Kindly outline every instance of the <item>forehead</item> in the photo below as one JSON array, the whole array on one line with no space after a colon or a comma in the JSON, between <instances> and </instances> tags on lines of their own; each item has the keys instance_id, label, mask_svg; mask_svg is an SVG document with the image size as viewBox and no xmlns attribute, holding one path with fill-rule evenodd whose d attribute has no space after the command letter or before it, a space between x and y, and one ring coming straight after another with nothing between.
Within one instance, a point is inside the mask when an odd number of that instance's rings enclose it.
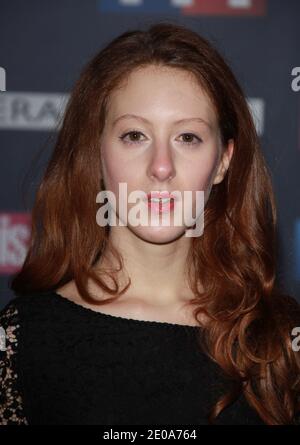
<instances>
[{"instance_id":1,"label":"forehead","mask_svg":"<svg viewBox=\"0 0 300 445\"><path fill-rule=\"evenodd\" d=\"M154 66L149 66L134 70L110 95L107 109L108 119L114 120L119 116L123 114L135 114L142 115L146 118L152 118L154 123L156 118L159 120L164 119L168 120L179 119L192 116L198 116L209 122L212 126L216 125L217 117L211 101L207 93L192 73L175 68Z\"/></svg>"}]
</instances>

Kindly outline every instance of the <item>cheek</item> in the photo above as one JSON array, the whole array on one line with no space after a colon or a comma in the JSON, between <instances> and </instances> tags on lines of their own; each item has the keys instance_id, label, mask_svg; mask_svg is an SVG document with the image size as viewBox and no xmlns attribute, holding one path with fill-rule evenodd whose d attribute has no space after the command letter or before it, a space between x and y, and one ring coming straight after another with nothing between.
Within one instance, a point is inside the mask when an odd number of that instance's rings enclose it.
<instances>
[{"instance_id":1,"label":"cheek","mask_svg":"<svg viewBox=\"0 0 300 445\"><path fill-rule=\"evenodd\" d=\"M194 166L190 171L186 189L193 190L204 190L209 189L213 180L216 166L215 163L206 164L202 162L202 165Z\"/></svg>"},{"instance_id":2,"label":"cheek","mask_svg":"<svg viewBox=\"0 0 300 445\"><path fill-rule=\"evenodd\" d=\"M216 155L212 156L211 155L203 157L200 162L194 163L189 170L189 174L184 189L187 190L191 190L193 193L193 205L195 205L196 191L204 191L204 206L209 198L218 163L218 159Z\"/></svg>"},{"instance_id":3,"label":"cheek","mask_svg":"<svg viewBox=\"0 0 300 445\"><path fill-rule=\"evenodd\" d=\"M105 147L105 145L102 150L102 171L104 178L106 189L112 191L117 197L119 193L119 183L127 183L129 191L131 189L131 185L136 175L137 170L136 166L131 163L125 163L117 153L109 149L109 146Z\"/></svg>"},{"instance_id":4,"label":"cheek","mask_svg":"<svg viewBox=\"0 0 300 445\"><path fill-rule=\"evenodd\" d=\"M190 184L190 189L195 190L203 190L208 188L213 180L218 167L219 159L219 147L217 141L210 141L203 145L199 152L196 152L193 158L188 159L188 161L184 166L184 176L188 184Z\"/></svg>"}]
</instances>

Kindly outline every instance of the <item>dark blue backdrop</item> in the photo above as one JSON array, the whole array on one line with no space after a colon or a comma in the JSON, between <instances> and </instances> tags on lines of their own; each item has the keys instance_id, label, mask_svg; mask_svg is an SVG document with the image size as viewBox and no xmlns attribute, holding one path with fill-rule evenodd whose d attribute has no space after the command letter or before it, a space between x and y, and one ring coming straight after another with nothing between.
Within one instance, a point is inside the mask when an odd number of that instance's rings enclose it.
<instances>
[{"instance_id":1,"label":"dark blue backdrop","mask_svg":"<svg viewBox=\"0 0 300 445\"><path fill-rule=\"evenodd\" d=\"M271 171L277 201L279 221L278 233L280 252L278 264L278 279L283 288L300 300L300 90L300 82L295 74L300 66L300 2L296 0L167 0L102 0L27 0L0 0L0 102L0 141L1 155L0 178L0 308L13 296L7 285L8 277L20 267L24 258L29 234L30 211L35 190L55 142L58 122L63 113L64 105L69 93L83 66L100 48L122 32L133 28L144 27L156 20L167 19L182 23L210 39L227 59L244 89L254 114L266 159ZM24 186L29 200L24 200Z\"/></svg>"}]
</instances>

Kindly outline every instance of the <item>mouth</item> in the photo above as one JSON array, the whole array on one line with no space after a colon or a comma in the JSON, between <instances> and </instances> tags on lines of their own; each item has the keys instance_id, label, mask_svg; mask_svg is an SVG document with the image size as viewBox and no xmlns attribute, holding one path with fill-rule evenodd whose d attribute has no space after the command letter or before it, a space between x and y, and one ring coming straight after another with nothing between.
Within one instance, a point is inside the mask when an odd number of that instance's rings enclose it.
<instances>
[{"instance_id":1,"label":"mouth","mask_svg":"<svg viewBox=\"0 0 300 445\"><path fill-rule=\"evenodd\" d=\"M164 201L168 199L172 199L176 200L177 199L176 195L173 194L166 191L152 191L147 194L147 199L160 199Z\"/></svg>"},{"instance_id":2,"label":"mouth","mask_svg":"<svg viewBox=\"0 0 300 445\"><path fill-rule=\"evenodd\" d=\"M156 213L164 213L169 212L174 210L174 200L173 196L168 198L148 198L148 208Z\"/></svg>"}]
</instances>

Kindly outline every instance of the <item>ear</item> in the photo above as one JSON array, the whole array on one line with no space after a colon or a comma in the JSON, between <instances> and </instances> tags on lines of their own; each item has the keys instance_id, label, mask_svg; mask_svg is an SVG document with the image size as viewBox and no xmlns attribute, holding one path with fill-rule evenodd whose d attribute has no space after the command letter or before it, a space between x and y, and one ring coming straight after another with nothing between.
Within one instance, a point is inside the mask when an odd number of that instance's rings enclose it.
<instances>
[{"instance_id":1,"label":"ear","mask_svg":"<svg viewBox=\"0 0 300 445\"><path fill-rule=\"evenodd\" d=\"M222 157L220 161L216 175L214 179L213 184L216 184L221 183L229 167L231 159L233 154L234 148L234 140L230 139L228 142L227 148L223 151Z\"/></svg>"}]
</instances>

